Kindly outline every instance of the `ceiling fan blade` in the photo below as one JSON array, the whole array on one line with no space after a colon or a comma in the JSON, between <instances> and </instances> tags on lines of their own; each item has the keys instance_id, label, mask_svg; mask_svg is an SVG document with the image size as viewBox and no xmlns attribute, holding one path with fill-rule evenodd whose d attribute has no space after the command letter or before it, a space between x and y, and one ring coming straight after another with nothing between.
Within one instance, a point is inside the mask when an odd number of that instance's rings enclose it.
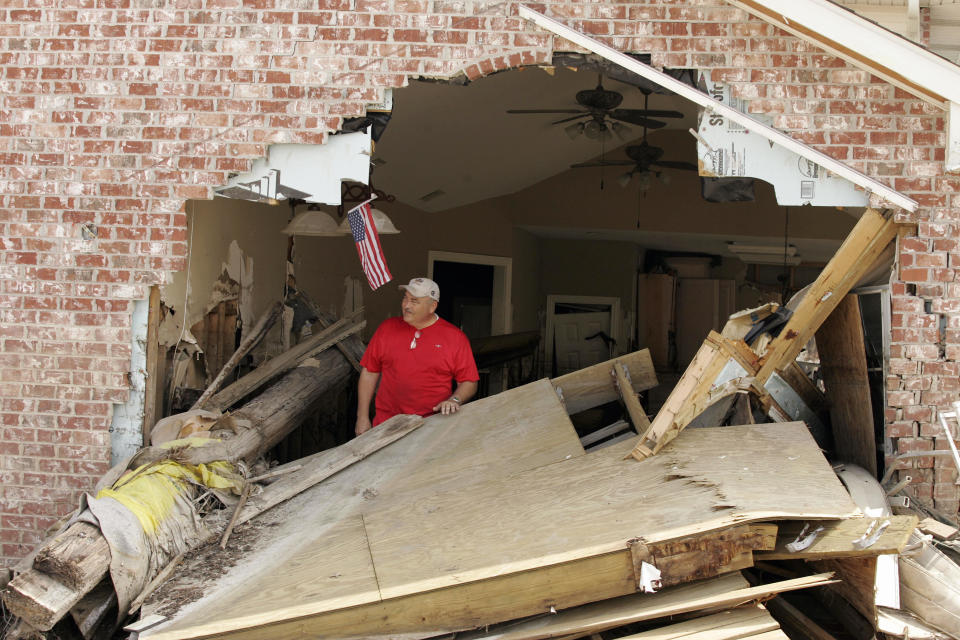
<instances>
[{"instance_id":1,"label":"ceiling fan blade","mask_svg":"<svg viewBox=\"0 0 960 640\"><path fill-rule=\"evenodd\" d=\"M631 114L625 117L621 117L611 112L609 116L614 119L634 125L646 127L648 129L657 129L665 127L666 123L656 120L649 119L644 117L634 116Z\"/></svg>"},{"instance_id":2,"label":"ceiling fan blade","mask_svg":"<svg viewBox=\"0 0 960 640\"><path fill-rule=\"evenodd\" d=\"M591 117L591 114L587 113L577 115L573 116L552 122L551 124L559 124L564 123L575 120L584 118Z\"/></svg>"},{"instance_id":3,"label":"ceiling fan blade","mask_svg":"<svg viewBox=\"0 0 960 640\"><path fill-rule=\"evenodd\" d=\"M586 114L587 112L581 109L508 109L505 113L514 114Z\"/></svg>"},{"instance_id":4,"label":"ceiling fan blade","mask_svg":"<svg viewBox=\"0 0 960 640\"><path fill-rule=\"evenodd\" d=\"M569 166L572 168L601 167L608 166L632 166L636 164L628 161L621 162L601 161L596 161L592 162L578 163Z\"/></svg>"},{"instance_id":5,"label":"ceiling fan blade","mask_svg":"<svg viewBox=\"0 0 960 640\"><path fill-rule=\"evenodd\" d=\"M671 110L639 109L615 109L610 112L611 117L620 119L624 117L641 117L664 118L683 118L684 114L680 112Z\"/></svg>"},{"instance_id":6,"label":"ceiling fan blade","mask_svg":"<svg viewBox=\"0 0 960 640\"><path fill-rule=\"evenodd\" d=\"M691 163L683 161L652 161L650 164L662 167L669 168L695 171L699 170L697 166Z\"/></svg>"}]
</instances>

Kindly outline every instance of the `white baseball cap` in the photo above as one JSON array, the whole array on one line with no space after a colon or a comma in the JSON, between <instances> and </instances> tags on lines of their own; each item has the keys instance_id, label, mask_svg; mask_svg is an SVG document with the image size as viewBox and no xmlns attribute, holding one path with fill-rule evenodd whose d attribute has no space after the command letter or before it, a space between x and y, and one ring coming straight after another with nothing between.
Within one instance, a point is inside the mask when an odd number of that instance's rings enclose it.
<instances>
[{"instance_id":1,"label":"white baseball cap","mask_svg":"<svg viewBox=\"0 0 960 640\"><path fill-rule=\"evenodd\" d=\"M399 285L399 289L409 291L414 297L428 297L439 302L439 288L436 282L430 279L418 277L411 279L407 285Z\"/></svg>"}]
</instances>

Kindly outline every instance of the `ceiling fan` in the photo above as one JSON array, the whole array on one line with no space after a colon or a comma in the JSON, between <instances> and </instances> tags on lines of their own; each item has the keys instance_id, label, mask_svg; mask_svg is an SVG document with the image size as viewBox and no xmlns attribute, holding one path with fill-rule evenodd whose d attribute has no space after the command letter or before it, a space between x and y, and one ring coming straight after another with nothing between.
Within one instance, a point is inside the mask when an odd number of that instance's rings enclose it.
<instances>
[{"instance_id":1,"label":"ceiling fan","mask_svg":"<svg viewBox=\"0 0 960 640\"><path fill-rule=\"evenodd\" d=\"M666 168L693 171L698 171L697 165L684 161L661 160L664 153L664 148L651 145L647 142L647 133L648 127L645 126L640 144L627 146L625 151L630 161L610 161L602 158L598 161L573 164L571 168L599 167L612 166L633 166L633 169L622 175L618 179L618 183L623 187L627 186L632 178L637 174L641 179L641 190L648 188L650 184L651 175L665 182L669 182L669 177L661 174L661 169ZM645 107L648 94L645 94Z\"/></svg>"},{"instance_id":2,"label":"ceiling fan","mask_svg":"<svg viewBox=\"0 0 960 640\"><path fill-rule=\"evenodd\" d=\"M620 92L605 89L602 85L602 74L599 75L597 88L577 91L576 102L583 108L579 109L509 109L506 113L515 114L575 114L556 121L550 124L572 123L563 129L570 138L574 139L582 134L591 139L606 140L610 139L614 133L623 138L630 132L621 122L642 126L646 129L659 129L667 124L650 118L682 118L683 114L677 111L667 110L650 110L646 108L646 100L649 95L649 90L643 90L645 97L645 109L624 109L618 108L624 98Z\"/></svg>"}]
</instances>

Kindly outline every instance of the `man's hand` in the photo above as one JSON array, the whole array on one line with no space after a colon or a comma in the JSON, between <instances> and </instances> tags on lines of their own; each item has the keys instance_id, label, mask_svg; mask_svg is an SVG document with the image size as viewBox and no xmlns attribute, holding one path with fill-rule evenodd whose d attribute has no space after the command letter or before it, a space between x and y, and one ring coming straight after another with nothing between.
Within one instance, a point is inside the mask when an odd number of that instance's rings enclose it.
<instances>
[{"instance_id":1,"label":"man's hand","mask_svg":"<svg viewBox=\"0 0 960 640\"><path fill-rule=\"evenodd\" d=\"M434 406L432 410L443 415L447 415L455 413L460 409L460 403L456 402L451 399L447 399Z\"/></svg>"},{"instance_id":2,"label":"man's hand","mask_svg":"<svg viewBox=\"0 0 960 640\"><path fill-rule=\"evenodd\" d=\"M357 419L355 427L355 434L358 436L364 433L372 428L371 420L366 416L362 416Z\"/></svg>"}]
</instances>

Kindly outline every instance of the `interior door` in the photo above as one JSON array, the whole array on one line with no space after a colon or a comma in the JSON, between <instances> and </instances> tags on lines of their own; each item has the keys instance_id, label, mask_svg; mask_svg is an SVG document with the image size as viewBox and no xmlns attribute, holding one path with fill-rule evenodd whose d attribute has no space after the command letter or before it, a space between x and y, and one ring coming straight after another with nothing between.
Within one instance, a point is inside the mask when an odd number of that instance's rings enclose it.
<instances>
[{"instance_id":1,"label":"interior door","mask_svg":"<svg viewBox=\"0 0 960 640\"><path fill-rule=\"evenodd\" d=\"M587 337L602 332L609 337L611 330L611 315L609 311L601 312L557 313L554 319L554 352L556 360L557 374L560 375L608 360L610 356L610 349L605 341L599 336L588 340Z\"/></svg>"}]
</instances>

